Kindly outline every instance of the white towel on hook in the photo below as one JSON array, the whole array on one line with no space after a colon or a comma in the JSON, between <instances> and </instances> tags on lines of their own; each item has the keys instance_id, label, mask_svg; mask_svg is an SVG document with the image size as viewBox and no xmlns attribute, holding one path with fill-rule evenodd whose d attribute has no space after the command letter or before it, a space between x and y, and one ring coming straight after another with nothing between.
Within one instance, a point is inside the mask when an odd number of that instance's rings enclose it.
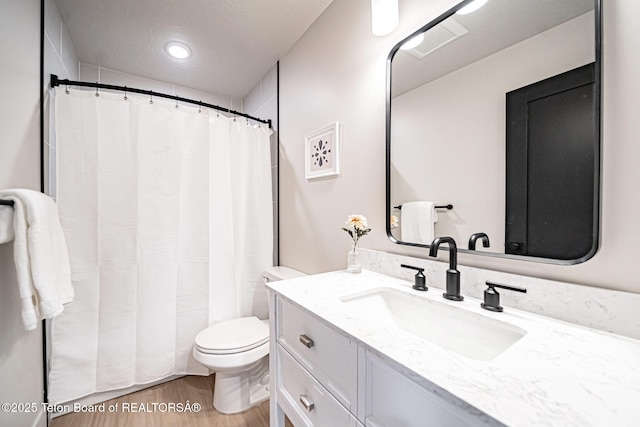
<instances>
[{"instance_id":1,"label":"white towel on hook","mask_svg":"<svg viewBox=\"0 0 640 427\"><path fill-rule=\"evenodd\" d=\"M435 202L426 201L403 202L401 212L401 219L400 223L402 236L402 241L414 243L429 244L434 240L434 225L438 219L437 213L435 210Z\"/></svg>"},{"instance_id":2,"label":"white towel on hook","mask_svg":"<svg viewBox=\"0 0 640 427\"><path fill-rule=\"evenodd\" d=\"M0 198L14 201L14 258L17 282L21 299L21 309L23 321L26 330L36 329L40 320L57 316L63 311L63 304L73 301L74 292L71 282L68 252L58 214L57 206L51 198L44 194L36 191L23 189L0 190Z\"/></svg>"},{"instance_id":3,"label":"white towel on hook","mask_svg":"<svg viewBox=\"0 0 640 427\"><path fill-rule=\"evenodd\" d=\"M12 206L0 205L0 244L8 243L14 239L13 223L13 219L14 211Z\"/></svg>"}]
</instances>

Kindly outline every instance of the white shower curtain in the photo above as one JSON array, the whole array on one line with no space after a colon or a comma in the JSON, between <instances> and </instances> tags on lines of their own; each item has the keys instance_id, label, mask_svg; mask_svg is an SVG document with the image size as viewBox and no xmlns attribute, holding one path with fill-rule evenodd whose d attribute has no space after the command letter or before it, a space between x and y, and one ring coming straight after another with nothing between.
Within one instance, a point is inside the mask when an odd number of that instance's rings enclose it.
<instances>
[{"instance_id":1,"label":"white shower curtain","mask_svg":"<svg viewBox=\"0 0 640 427\"><path fill-rule=\"evenodd\" d=\"M215 112L176 104L172 101L129 94L124 101L123 95L70 89L69 94L60 91L55 97L55 127L57 167L57 203L69 249L76 299L52 324L52 348L49 377L49 402L62 403L95 393L149 383L177 374L208 374L207 370L191 357L195 334L213 322L248 315L267 316L266 295L261 282L261 272L272 263L273 227L269 129L246 125L245 121L219 117Z\"/></svg>"}]
</instances>

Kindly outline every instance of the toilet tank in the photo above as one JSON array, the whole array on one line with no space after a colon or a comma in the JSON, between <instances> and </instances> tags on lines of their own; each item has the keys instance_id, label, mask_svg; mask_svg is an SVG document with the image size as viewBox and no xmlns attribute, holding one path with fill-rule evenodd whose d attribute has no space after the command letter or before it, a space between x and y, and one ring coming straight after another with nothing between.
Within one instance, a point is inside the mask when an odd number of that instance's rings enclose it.
<instances>
[{"instance_id":1,"label":"toilet tank","mask_svg":"<svg viewBox=\"0 0 640 427\"><path fill-rule=\"evenodd\" d=\"M283 280L306 276L306 274L288 267L284 266L274 266L266 269L263 273L263 282L266 283L274 281L278 281Z\"/></svg>"}]
</instances>

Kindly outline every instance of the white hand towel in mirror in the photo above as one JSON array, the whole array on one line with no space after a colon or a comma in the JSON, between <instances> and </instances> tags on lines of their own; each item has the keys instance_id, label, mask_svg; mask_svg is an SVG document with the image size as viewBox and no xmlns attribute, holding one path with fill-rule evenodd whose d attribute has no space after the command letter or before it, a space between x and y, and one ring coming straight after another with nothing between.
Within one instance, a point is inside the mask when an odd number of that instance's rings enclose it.
<instances>
[{"instance_id":1,"label":"white hand towel in mirror","mask_svg":"<svg viewBox=\"0 0 640 427\"><path fill-rule=\"evenodd\" d=\"M434 238L434 225L438 219L435 209L435 202L426 201L403 202L401 212L401 219L400 223L402 236L402 241L423 244L430 244Z\"/></svg>"}]
</instances>

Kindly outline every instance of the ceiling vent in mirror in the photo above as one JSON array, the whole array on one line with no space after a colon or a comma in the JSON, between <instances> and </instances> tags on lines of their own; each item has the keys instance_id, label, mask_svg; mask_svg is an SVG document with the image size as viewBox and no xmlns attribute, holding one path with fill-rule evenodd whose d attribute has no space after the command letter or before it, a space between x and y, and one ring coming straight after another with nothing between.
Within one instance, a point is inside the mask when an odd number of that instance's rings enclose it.
<instances>
[{"instance_id":1,"label":"ceiling vent in mirror","mask_svg":"<svg viewBox=\"0 0 640 427\"><path fill-rule=\"evenodd\" d=\"M407 49L406 52L418 59L421 59L438 49L470 32L465 27L451 18L429 29L429 31L425 34L424 41L417 46L411 49Z\"/></svg>"}]
</instances>

